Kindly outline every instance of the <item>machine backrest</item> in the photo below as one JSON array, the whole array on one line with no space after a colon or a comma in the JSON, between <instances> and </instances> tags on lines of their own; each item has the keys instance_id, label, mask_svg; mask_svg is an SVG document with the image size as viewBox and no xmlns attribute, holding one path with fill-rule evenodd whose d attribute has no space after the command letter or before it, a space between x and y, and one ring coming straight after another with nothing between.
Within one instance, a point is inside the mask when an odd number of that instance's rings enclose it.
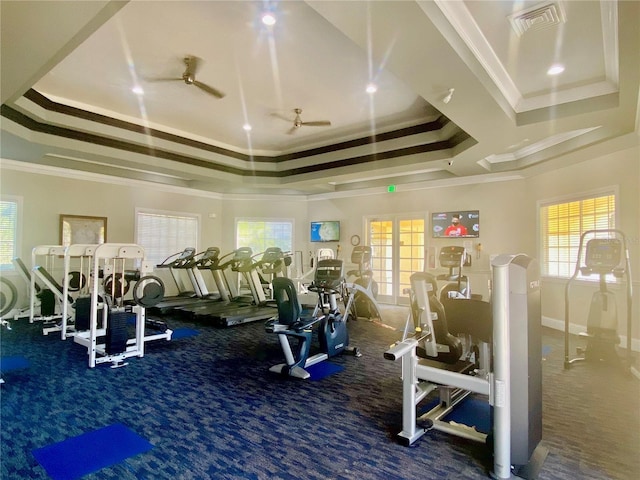
<instances>
[{"instance_id":1,"label":"machine backrest","mask_svg":"<svg viewBox=\"0 0 640 480\"><path fill-rule=\"evenodd\" d=\"M292 280L286 277L275 277L272 283L273 291L273 295L277 305L278 315L278 323L286 325L291 325L299 319L302 311L297 295L296 288Z\"/></svg>"},{"instance_id":2,"label":"machine backrest","mask_svg":"<svg viewBox=\"0 0 640 480\"><path fill-rule=\"evenodd\" d=\"M492 341L493 323L492 308L490 303L481 300L461 298L447 298L442 301L447 318L447 326L450 333L454 335L463 334L469 334L473 339L488 343Z\"/></svg>"},{"instance_id":3,"label":"machine backrest","mask_svg":"<svg viewBox=\"0 0 640 480\"><path fill-rule=\"evenodd\" d=\"M425 346L426 355L446 363L455 363L461 356L462 350L461 341L449 333L447 315L444 307L437 296L437 281L435 276L426 272L416 272L411 275L410 279L411 287L414 293L414 300L415 304L411 305L415 328L426 324L433 332L431 339ZM449 352L438 352L436 344L449 346ZM435 313L436 317L433 321L429 317L429 313Z\"/></svg>"}]
</instances>

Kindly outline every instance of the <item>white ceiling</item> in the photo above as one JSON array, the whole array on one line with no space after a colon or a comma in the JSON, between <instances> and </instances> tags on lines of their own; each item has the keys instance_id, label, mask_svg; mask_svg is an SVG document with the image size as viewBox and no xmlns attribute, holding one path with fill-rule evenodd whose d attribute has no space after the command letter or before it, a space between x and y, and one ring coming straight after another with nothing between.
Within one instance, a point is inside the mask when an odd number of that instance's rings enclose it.
<instances>
[{"instance_id":1,"label":"white ceiling","mask_svg":"<svg viewBox=\"0 0 640 480\"><path fill-rule=\"evenodd\" d=\"M557 168L573 158L567 154L604 140L625 136L637 129L640 64L640 2L592 1L318 1L252 2L248 1L2 2L2 158L220 192L325 193L393 184L474 182L527 175L544 169ZM181 80L185 54L201 58L196 79L225 93L221 100ZM331 121L331 126L305 126L291 132L296 108L302 108L302 122ZM259 21L266 6L276 14L277 24L268 28ZM551 78L545 72L555 62L566 66L562 74ZM373 95L364 91L371 81L379 88ZM133 86L143 87L144 95L132 93Z\"/></svg>"}]
</instances>

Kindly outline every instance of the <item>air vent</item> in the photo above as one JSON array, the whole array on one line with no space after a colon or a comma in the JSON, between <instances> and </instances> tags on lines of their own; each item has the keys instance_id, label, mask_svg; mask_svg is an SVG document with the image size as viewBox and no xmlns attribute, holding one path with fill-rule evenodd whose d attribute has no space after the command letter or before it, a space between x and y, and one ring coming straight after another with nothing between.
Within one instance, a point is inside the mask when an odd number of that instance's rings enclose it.
<instances>
[{"instance_id":1,"label":"air vent","mask_svg":"<svg viewBox=\"0 0 640 480\"><path fill-rule=\"evenodd\" d=\"M546 2L513 14L508 17L511 24L514 30L519 37L529 31L537 30L560 24L566 22L564 10L559 2Z\"/></svg>"}]
</instances>

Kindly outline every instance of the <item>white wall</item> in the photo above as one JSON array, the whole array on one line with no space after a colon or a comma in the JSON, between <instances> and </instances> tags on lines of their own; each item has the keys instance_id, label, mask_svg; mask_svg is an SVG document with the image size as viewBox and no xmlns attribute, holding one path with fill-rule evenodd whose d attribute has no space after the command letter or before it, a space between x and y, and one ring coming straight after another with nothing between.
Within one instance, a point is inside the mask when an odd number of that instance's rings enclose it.
<instances>
[{"instance_id":1,"label":"white wall","mask_svg":"<svg viewBox=\"0 0 640 480\"><path fill-rule=\"evenodd\" d=\"M32 247L41 244L57 244L59 240L59 213L108 217L108 242L133 242L135 207L197 213L202 217L201 249L216 245L224 252L234 248L235 218L240 217L293 219L295 223L295 250L301 250L308 262L308 252L316 249L318 244L309 244L309 222L316 220L341 220L342 258L350 258L349 238L358 233L364 240L363 217L413 213L423 213L426 220L429 212L474 209L480 210L482 254L479 260L473 253L473 264L466 272L480 279L488 275L490 255L500 253L525 253L538 258L537 203L542 200L586 192L615 184L619 193L618 214L619 228L625 231L630 241L632 272L640 272L640 149L636 146L575 163L571 166L525 179L463 186L410 190L401 186L396 193L388 193L383 189L370 195L318 200L282 199L276 197L204 196L173 192L151 186L116 185L94 181L25 172L2 166L0 186L2 193L24 197L21 256L27 258ZM542 279L542 312L547 324L558 326L564 321L564 282ZM590 287L581 286L577 291L577 307L572 323L583 326L586 321L585 307L591 296ZM633 337L640 339L639 300L635 299ZM453 240L427 238L428 244L439 248ZM625 299L622 293L616 293L619 303ZM640 291L637 280L634 286L636 292ZM624 313L625 308L622 304L618 311ZM621 324L620 333L624 334L625 327Z\"/></svg>"}]
</instances>

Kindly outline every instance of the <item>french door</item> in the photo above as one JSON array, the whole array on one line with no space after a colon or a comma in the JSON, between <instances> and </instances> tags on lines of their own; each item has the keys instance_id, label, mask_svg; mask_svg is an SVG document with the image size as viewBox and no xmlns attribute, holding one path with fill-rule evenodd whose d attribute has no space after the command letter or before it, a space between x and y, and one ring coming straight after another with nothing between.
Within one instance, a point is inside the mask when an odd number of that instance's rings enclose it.
<instances>
[{"instance_id":1,"label":"french door","mask_svg":"<svg viewBox=\"0 0 640 480\"><path fill-rule=\"evenodd\" d=\"M410 277L412 273L424 270L425 247L425 221L424 214L394 216L383 218L378 217L366 219L367 243L372 246L372 265L373 277L378 285L378 301L382 303L397 304L408 304L409 298L403 290L410 287Z\"/></svg>"}]
</instances>

